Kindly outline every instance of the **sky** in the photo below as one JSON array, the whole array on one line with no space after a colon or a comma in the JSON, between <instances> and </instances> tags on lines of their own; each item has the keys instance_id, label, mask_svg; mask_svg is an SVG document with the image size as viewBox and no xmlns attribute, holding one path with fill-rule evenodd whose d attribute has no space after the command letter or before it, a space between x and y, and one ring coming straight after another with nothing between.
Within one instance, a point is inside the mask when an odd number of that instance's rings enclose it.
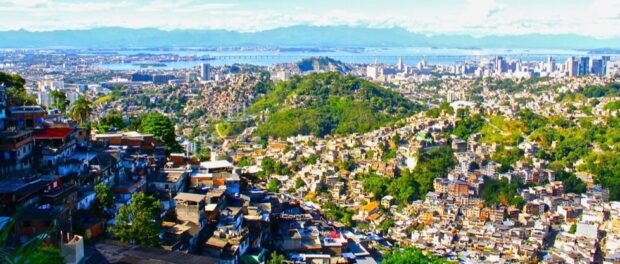
<instances>
[{"instance_id":1,"label":"sky","mask_svg":"<svg viewBox=\"0 0 620 264\"><path fill-rule=\"evenodd\" d=\"M468 34L476 36L495 35L513 35L533 33L548 34L558 34L569 33L602 38L620 37L620 0L277 0L217 0L213 1L197 0L115 0L107 1L85 0L0 0L0 30L18 30L45 31L65 29L84 29L100 27L157 28L166 30L179 29L220 29L245 32L252 32L297 25L330 26L353 26L377 28L402 27L412 32L428 34Z\"/></svg>"}]
</instances>

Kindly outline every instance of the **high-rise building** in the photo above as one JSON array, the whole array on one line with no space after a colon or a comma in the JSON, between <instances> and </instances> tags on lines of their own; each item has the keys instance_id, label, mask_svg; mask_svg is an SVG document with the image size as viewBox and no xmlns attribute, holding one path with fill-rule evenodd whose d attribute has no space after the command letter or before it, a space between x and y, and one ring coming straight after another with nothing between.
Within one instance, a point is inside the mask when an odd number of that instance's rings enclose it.
<instances>
[{"instance_id":1,"label":"high-rise building","mask_svg":"<svg viewBox=\"0 0 620 264\"><path fill-rule=\"evenodd\" d=\"M403 57L399 57L398 61L396 66L399 71L403 71L405 68L402 58Z\"/></svg>"},{"instance_id":2,"label":"high-rise building","mask_svg":"<svg viewBox=\"0 0 620 264\"><path fill-rule=\"evenodd\" d=\"M7 101L6 90L4 84L0 84L0 131L4 129L4 122L6 118L6 110L7 104L6 99Z\"/></svg>"},{"instance_id":3,"label":"high-rise building","mask_svg":"<svg viewBox=\"0 0 620 264\"><path fill-rule=\"evenodd\" d=\"M204 63L200 65L200 79L204 81L209 80L209 75L210 65L208 63Z\"/></svg>"},{"instance_id":4,"label":"high-rise building","mask_svg":"<svg viewBox=\"0 0 620 264\"><path fill-rule=\"evenodd\" d=\"M457 97L454 91L451 90L447 92L446 97L447 102L450 103L455 101L457 100L456 96Z\"/></svg>"},{"instance_id":5,"label":"high-rise building","mask_svg":"<svg viewBox=\"0 0 620 264\"><path fill-rule=\"evenodd\" d=\"M550 56L548 58L546 68L547 66L547 72L549 72L550 73L555 71L556 70L555 67L555 63L554 59Z\"/></svg>"},{"instance_id":6,"label":"high-rise building","mask_svg":"<svg viewBox=\"0 0 620 264\"><path fill-rule=\"evenodd\" d=\"M379 78L383 73L382 65L375 63L376 64L371 64L367 66L367 77L370 79L375 80Z\"/></svg>"},{"instance_id":7,"label":"high-rise building","mask_svg":"<svg viewBox=\"0 0 620 264\"><path fill-rule=\"evenodd\" d=\"M277 72L276 76L278 80L282 81L286 81L290 79L291 74L289 70L281 70Z\"/></svg>"},{"instance_id":8,"label":"high-rise building","mask_svg":"<svg viewBox=\"0 0 620 264\"><path fill-rule=\"evenodd\" d=\"M131 75L131 81L134 82L151 82L152 80L152 75L138 72Z\"/></svg>"},{"instance_id":9,"label":"high-rise building","mask_svg":"<svg viewBox=\"0 0 620 264\"><path fill-rule=\"evenodd\" d=\"M506 61L501 56L497 56L495 59L496 72L501 73L507 72L508 68L508 65Z\"/></svg>"},{"instance_id":10,"label":"high-rise building","mask_svg":"<svg viewBox=\"0 0 620 264\"><path fill-rule=\"evenodd\" d=\"M590 69L589 65L590 59L589 57L581 57L579 61L579 67L578 74L580 75L584 75L588 74Z\"/></svg>"},{"instance_id":11,"label":"high-rise building","mask_svg":"<svg viewBox=\"0 0 620 264\"><path fill-rule=\"evenodd\" d=\"M603 75L606 75L607 73L607 65L609 61L610 63L611 57L609 56L601 56L601 58L603 62Z\"/></svg>"},{"instance_id":12,"label":"high-rise building","mask_svg":"<svg viewBox=\"0 0 620 264\"><path fill-rule=\"evenodd\" d=\"M156 74L158 75L153 75L152 81L156 84L164 84L171 80L175 79L175 77L174 75L166 74Z\"/></svg>"},{"instance_id":13,"label":"high-rise building","mask_svg":"<svg viewBox=\"0 0 620 264\"><path fill-rule=\"evenodd\" d=\"M599 76L604 75L604 66L603 59L593 59L595 58L591 59L589 67L589 73L594 74L592 75L597 75Z\"/></svg>"},{"instance_id":14,"label":"high-rise building","mask_svg":"<svg viewBox=\"0 0 620 264\"><path fill-rule=\"evenodd\" d=\"M51 106L53 102L52 101L51 93L49 89L45 89L37 92L37 103L40 105L47 106L45 107Z\"/></svg>"},{"instance_id":15,"label":"high-rise building","mask_svg":"<svg viewBox=\"0 0 620 264\"><path fill-rule=\"evenodd\" d=\"M186 82L189 83L197 80L197 76L198 77L196 72L188 72L186 75Z\"/></svg>"},{"instance_id":16,"label":"high-rise building","mask_svg":"<svg viewBox=\"0 0 620 264\"><path fill-rule=\"evenodd\" d=\"M567 59L565 69L566 67L566 71L568 74L568 76L573 77L578 75L579 71L579 64L575 57L572 56Z\"/></svg>"},{"instance_id":17,"label":"high-rise building","mask_svg":"<svg viewBox=\"0 0 620 264\"><path fill-rule=\"evenodd\" d=\"M41 91L47 90L48 91L59 90L63 90L64 88L64 81L60 80L46 79L47 80L42 80L38 82L38 89Z\"/></svg>"}]
</instances>

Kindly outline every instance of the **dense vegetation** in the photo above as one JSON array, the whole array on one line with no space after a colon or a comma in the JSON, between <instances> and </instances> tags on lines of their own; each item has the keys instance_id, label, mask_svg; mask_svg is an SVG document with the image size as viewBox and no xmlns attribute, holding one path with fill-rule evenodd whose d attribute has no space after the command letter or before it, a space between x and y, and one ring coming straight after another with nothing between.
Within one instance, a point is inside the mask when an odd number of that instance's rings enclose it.
<instances>
[{"instance_id":1,"label":"dense vegetation","mask_svg":"<svg viewBox=\"0 0 620 264\"><path fill-rule=\"evenodd\" d=\"M174 126L171 120L167 117L162 114L158 113L150 113L146 115L139 117L134 120L137 124L132 125L138 127L140 132L145 133L152 134L155 138L164 142L168 151L172 152L176 152L181 151L181 147L176 139Z\"/></svg>"},{"instance_id":2,"label":"dense vegetation","mask_svg":"<svg viewBox=\"0 0 620 264\"><path fill-rule=\"evenodd\" d=\"M469 136L480 131L485 124L485 120L479 115L475 115L471 116L468 116L459 121L456 125L451 133L462 139L467 140Z\"/></svg>"},{"instance_id":3,"label":"dense vegetation","mask_svg":"<svg viewBox=\"0 0 620 264\"><path fill-rule=\"evenodd\" d=\"M317 69L336 71L343 73L347 72L351 70L349 66L342 62L331 58L325 57L309 57L311 58L306 58L297 63L299 70L303 72L310 71Z\"/></svg>"},{"instance_id":4,"label":"dense vegetation","mask_svg":"<svg viewBox=\"0 0 620 264\"><path fill-rule=\"evenodd\" d=\"M396 249L389 255L383 259L381 263L388 264L440 264L447 263L446 260L437 256L429 255L425 255L421 250L414 248L406 248L401 251L401 250Z\"/></svg>"},{"instance_id":5,"label":"dense vegetation","mask_svg":"<svg viewBox=\"0 0 620 264\"><path fill-rule=\"evenodd\" d=\"M343 76L335 72L327 73L313 74L303 77L293 77L290 81L278 83L269 93L255 102L251 108L253 112L257 113L267 110L271 113L266 121L258 125L257 133L261 136L269 136L286 137L300 134L307 135L324 136L330 134L340 134L361 133L370 131L412 114L420 107L397 93L386 89L362 79L350 76Z\"/></svg>"},{"instance_id":6,"label":"dense vegetation","mask_svg":"<svg viewBox=\"0 0 620 264\"><path fill-rule=\"evenodd\" d=\"M8 74L0 71L0 85L4 85L6 88L7 101L9 106L32 105L36 105L36 99L31 95L27 93L24 87L25 81L20 75L14 74Z\"/></svg>"},{"instance_id":7,"label":"dense vegetation","mask_svg":"<svg viewBox=\"0 0 620 264\"><path fill-rule=\"evenodd\" d=\"M483 186L481 187L480 194L487 204L488 205L494 204L513 205L520 207L519 208L523 206L523 200L520 196L516 196L518 190L521 186L516 182L510 183L505 179L498 180L494 179L486 178Z\"/></svg>"},{"instance_id":8,"label":"dense vegetation","mask_svg":"<svg viewBox=\"0 0 620 264\"><path fill-rule=\"evenodd\" d=\"M438 147L422 153L418 157L418 162L416 166L412 171L404 170L399 177L394 179L373 174L363 177L363 186L365 191L372 193L379 198L388 194L394 196L399 203L403 204L423 197L428 192L433 190L433 179L440 177L446 177L449 169L453 167L456 163L451 150L449 147Z\"/></svg>"},{"instance_id":9,"label":"dense vegetation","mask_svg":"<svg viewBox=\"0 0 620 264\"><path fill-rule=\"evenodd\" d=\"M140 192L133 195L129 204L121 206L115 218L116 220L115 224L111 229L112 234L124 242L134 244L150 246L158 246L160 241L159 235L161 231L160 205L160 201L154 197Z\"/></svg>"},{"instance_id":10,"label":"dense vegetation","mask_svg":"<svg viewBox=\"0 0 620 264\"><path fill-rule=\"evenodd\" d=\"M119 113L110 113L103 117L99 119L99 120L94 126L97 130L97 132L101 133L105 133L110 132L113 128L117 130L121 130L125 128L125 124L124 124L122 115Z\"/></svg>"}]
</instances>

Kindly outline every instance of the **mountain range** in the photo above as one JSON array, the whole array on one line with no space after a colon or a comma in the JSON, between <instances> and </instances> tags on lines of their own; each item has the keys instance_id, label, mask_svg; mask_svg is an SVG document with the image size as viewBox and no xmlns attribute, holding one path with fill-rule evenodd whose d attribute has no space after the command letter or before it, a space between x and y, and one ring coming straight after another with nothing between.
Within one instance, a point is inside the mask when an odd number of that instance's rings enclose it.
<instances>
[{"instance_id":1,"label":"mountain range","mask_svg":"<svg viewBox=\"0 0 620 264\"><path fill-rule=\"evenodd\" d=\"M620 47L620 38L598 39L593 37L571 34L538 34L490 36L476 37L463 34L445 34L429 35L411 32L401 28L373 28L338 26L294 26L255 32L241 32L221 30L198 30L182 29L169 31L151 28L137 29L110 27L77 30L31 31L24 30L0 31L0 48L7 48L150 48L173 47L246 47L251 46L333 48L397 47L473 48L513 48L536 49L600 49Z\"/></svg>"}]
</instances>

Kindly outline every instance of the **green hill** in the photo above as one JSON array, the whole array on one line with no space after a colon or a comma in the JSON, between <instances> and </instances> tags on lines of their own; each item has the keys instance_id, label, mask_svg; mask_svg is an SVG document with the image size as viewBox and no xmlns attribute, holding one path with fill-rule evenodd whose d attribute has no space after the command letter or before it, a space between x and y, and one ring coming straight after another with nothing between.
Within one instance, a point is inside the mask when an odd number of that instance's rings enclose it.
<instances>
[{"instance_id":1,"label":"green hill","mask_svg":"<svg viewBox=\"0 0 620 264\"><path fill-rule=\"evenodd\" d=\"M348 72L352 69L347 65L340 61L332 59L328 57L309 57L311 58L306 58L297 63L297 65L300 71L305 72L315 70L338 71L336 72L344 73Z\"/></svg>"},{"instance_id":2,"label":"green hill","mask_svg":"<svg viewBox=\"0 0 620 264\"><path fill-rule=\"evenodd\" d=\"M357 77L345 76L335 72L313 74L302 77L295 76L291 80L277 84L268 93L253 104L249 111L256 113L267 113L266 121L258 124L257 134L261 136L287 137L302 134L322 137L329 134L340 134L361 133L370 131L412 114L422 108L399 94Z\"/></svg>"}]
</instances>

